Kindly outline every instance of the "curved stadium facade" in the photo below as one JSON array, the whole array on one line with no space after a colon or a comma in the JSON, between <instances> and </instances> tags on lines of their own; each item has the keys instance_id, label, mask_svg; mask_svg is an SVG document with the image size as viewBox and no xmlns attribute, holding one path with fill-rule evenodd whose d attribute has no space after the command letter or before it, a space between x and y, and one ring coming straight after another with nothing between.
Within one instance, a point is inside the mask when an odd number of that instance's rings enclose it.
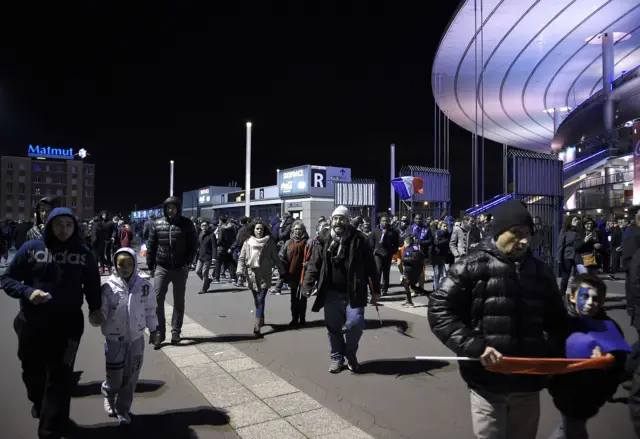
<instances>
[{"instance_id":1,"label":"curved stadium facade","mask_svg":"<svg viewBox=\"0 0 640 439\"><path fill-rule=\"evenodd\" d=\"M433 65L432 89L439 107L453 122L471 132L510 147L551 155L563 161L564 210L595 216L625 215L629 208L640 203L640 170L635 178L633 154L634 146L640 139L640 0L485 0L461 2L441 40ZM476 213L507 197L507 193L489 201L479 201L480 207L471 209ZM636 189L634 198L634 176Z\"/></svg>"}]
</instances>

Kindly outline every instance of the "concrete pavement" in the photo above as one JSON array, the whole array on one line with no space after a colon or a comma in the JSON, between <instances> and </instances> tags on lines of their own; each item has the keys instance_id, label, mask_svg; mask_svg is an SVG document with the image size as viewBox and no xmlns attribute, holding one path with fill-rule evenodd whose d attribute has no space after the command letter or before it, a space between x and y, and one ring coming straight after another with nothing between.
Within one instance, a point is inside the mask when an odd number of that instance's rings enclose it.
<instances>
[{"instance_id":1,"label":"concrete pavement","mask_svg":"<svg viewBox=\"0 0 640 439\"><path fill-rule=\"evenodd\" d=\"M148 349L133 410L138 415L132 428L159 438L288 438L361 439L372 437L383 439L417 438L459 439L472 438L467 391L454 364L415 362L414 355L451 355L432 334L426 320L426 306L409 309L399 308L403 298L399 287L394 287L379 309L384 323L379 322L373 306L366 309L366 329L359 350L362 374L354 375L347 371L334 375L328 373L328 344L321 314L308 312L306 329L290 330L287 325L290 319L288 295L267 297L265 338L253 338L253 300L248 290L238 290L224 284L213 286L210 293L199 295L200 283L193 273L189 276L184 339L180 346L166 346L160 352ZM77 438L115 437L120 432L103 412L99 386L104 374L102 338L98 329L87 326L75 369L84 371L72 407L72 418L82 426ZM18 304L2 294L1 315L6 325L0 340L7 354L3 363L5 372L0 379L1 389L14 398L4 398L0 405L3 415L0 431L7 438L34 438L35 427L20 378L19 364L15 356L16 340L10 325ZM589 425L591 437L616 437L624 439L634 437L623 393L620 389L615 402L607 405ZM539 439L548 438L560 419L548 395L543 393ZM629 341L636 341L623 311L612 310L611 314L624 328ZM426 299L416 298L415 303L426 305ZM618 295L619 286L610 288L614 296Z\"/></svg>"},{"instance_id":2,"label":"concrete pavement","mask_svg":"<svg viewBox=\"0 0 640 439\"><path fill-rule=\"evenodd\" d=\"M398 286L391 289L392 295L384 301L380 311L383 323L379 322L373 306L366 309L366 329L358 352L363 373L353 376L348 370L336 376L328 373L329 360L327 338L321 314L308 313L306 329L290 330L287 325L290 319L288 295L269 295L267 299L265 337L255 340L251 333L253 322L253 301L250 293L224 284L213 286L210 293L198 295L200 282L191 274L188 285L187 314L200 325L216 335L206 342L230 344L268 370L317 401L323 406L374 438L386 439L435 437L445 439L472 438L467 389L459 376L457 366L453 364L416 362L412 358L416 355L450 355L450 351L433 336L425 318L426 306L410 309L396 308L403 299ZM633 438L633 433L624 399L624 392L621 388L615 403L607 405L589 425L592 437L606 437L613 434L621 438ZM561 418L545 391L543 398L539 438L548 438ZM612 309L612 316L622 323L629 341L635 341L635 331L628 327L626 313ZM415 302L426 304L424 299L418 298Z\"/></svg>"}]
</instances>

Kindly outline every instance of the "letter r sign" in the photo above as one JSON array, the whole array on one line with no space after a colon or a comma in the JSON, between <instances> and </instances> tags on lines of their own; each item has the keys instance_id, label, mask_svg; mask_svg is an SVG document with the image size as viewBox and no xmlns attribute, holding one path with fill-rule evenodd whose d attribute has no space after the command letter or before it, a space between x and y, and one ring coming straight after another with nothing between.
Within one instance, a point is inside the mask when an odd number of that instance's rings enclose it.
<instances>
[{"instance_id":1,"label":"letter r sign","mask_svg":"<svg viewBox=\"0 0 640 439\"><path fill-rule=\"evenodd\" d=\"M324 170L320 170L314 169L312 173L312 187L315 188L326 188L326 171Z\"/></svg>"}]
</instances>

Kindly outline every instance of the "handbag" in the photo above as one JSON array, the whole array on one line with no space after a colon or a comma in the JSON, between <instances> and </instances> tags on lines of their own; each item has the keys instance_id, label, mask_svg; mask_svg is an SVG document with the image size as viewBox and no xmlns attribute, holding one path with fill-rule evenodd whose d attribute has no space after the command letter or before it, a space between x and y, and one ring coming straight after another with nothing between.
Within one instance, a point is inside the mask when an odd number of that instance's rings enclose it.
<instances>
[{"instance_id":1,"label":"handbag","mask_svg":"<svg viewBox=\"0 0 640 439\"><path fill-rule=\"evenodd\" d=\"M586 254L582 256L583 261L583 265L586 267L591 267L599 265L597 263L595 254L591 253L592 254Z\"/></svg>"}]
</instances>

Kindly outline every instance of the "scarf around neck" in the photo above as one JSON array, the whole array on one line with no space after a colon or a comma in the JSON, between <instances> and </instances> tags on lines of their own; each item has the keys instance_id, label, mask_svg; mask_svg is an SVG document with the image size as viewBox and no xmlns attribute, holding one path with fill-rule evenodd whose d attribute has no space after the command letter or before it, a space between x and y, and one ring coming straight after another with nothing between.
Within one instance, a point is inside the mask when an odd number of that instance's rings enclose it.
<instances>
[{"instance_id":1,"label":"scarf around neck","mask_svg":"<svg viewBox=\"0 0 640 439\"><path fill-rule=\"evenodd\" d=\"M249 268L259 268L261 256L265 246L270 238L270 236L265 236L261 238L257 238L253 235L248 241L250 255L247 264Z\"/></svg>"},{"instance_id":2,"label":"scarf around neck","mask_svg":"<svg viewBox=\"0 0 640 439\"><path fill-rule=\"evenodd\" d=\"M290 245L289 253L288 258L289 263L288 272L294 276L298 277L301 275L305 249L306 245L306 240L298 240L300 241L291 240L293 241Z\"/></svg>"}]
</instances>

